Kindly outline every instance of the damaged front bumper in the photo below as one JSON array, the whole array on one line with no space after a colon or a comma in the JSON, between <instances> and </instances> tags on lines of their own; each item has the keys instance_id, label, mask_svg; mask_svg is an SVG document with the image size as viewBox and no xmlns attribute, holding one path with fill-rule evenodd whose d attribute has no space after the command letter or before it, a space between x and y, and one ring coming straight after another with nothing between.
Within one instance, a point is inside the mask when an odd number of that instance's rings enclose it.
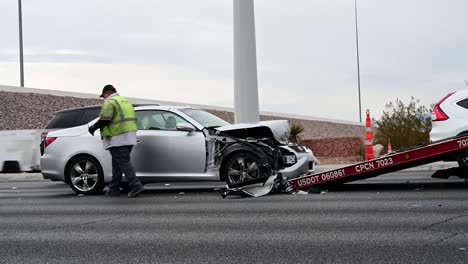
<instances>
[{"instance_id":1,"label":"damaged front bumper","mask_svg":"<svg viewBox=\"0 0 468 264\"><path fill-rule=\"evenodd\" d=\"M299 177L309 173L309 159L304 156L299 159L296 164L293 165L282 170L278 174L272 175L267 179L260 182L250 183L246 183L242 185L231 187L227 186L227 184L225 188L214 189L219 192L224 199L229 194L241 192L248 195L254 197L258 197L266 195L272 192L285 193L291 193L295 191L294 187L289 181L290 179ZM297 173L300 171L304 172L300 174Z\"/></svg>"}]
</instances>

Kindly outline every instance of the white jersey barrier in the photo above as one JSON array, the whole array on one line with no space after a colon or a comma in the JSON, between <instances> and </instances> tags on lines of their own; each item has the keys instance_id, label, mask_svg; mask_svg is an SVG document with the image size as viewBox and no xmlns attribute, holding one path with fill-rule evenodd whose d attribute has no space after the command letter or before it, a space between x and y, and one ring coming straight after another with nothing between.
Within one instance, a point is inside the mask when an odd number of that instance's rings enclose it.
<instances>
[{"instance_id":1,"label":"white jersey barrier","mask_svg":"<svg viewBox=\"0 0 468 264\"><path fill-rule=\"evenodd\" d=\"M0 172L17 172L22 171L27 172L40 170L40 138L41 130L5 130L0 132Z\"/></svg>"}]
</instances>

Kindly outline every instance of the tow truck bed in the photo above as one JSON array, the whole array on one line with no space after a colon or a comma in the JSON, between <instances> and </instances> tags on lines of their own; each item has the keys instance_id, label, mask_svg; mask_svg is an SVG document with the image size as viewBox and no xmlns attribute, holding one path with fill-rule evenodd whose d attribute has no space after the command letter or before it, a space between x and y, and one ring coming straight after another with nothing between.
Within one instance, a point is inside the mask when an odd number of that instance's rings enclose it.
<instances>
[{"instance_id":1,"label":"tow truck bed","mask_svg":"<svg viewBox=\"0 0 468 264\"><path fill-rule=\"evenodd\" d=\"M379 158L319 173L302 176L298 178L290 179L289 182L298 189L301 189L313 187L321 189L329 188L334 185L374 177L384 174L438 161L451 160L458 160L460 167L447 170L445 172L464 178L468 178L468 168L461 160L466 158L468 153L468 136L462 136L453 138L405 151L389 155ZM444 178L444 171L437 171Z\"/></svg>"}]
</instances>

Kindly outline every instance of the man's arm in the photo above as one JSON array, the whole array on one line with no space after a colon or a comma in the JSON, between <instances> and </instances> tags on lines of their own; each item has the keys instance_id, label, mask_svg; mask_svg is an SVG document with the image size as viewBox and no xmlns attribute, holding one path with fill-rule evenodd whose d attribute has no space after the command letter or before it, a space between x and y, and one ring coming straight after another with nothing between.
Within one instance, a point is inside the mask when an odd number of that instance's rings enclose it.
<instances>
[{"instance_id":1,"label":"man's arm","mask_svg":"<svg viewBox=\"0 0 468 264\"><path fill-rule=\"evenodd\" d=\"M105 120L99 119L94 125L90 126L88 130L91 135L94 135L94 133L97 129L101 129L107 125L112 121L110 120Z\"/></svg>"},{"instance_id":2,"label":"man's arm","mask_svg":"<svg viewBox=\"0 0 468 264\"><path fill-rule=\"evenodd\" d=\"M100 119L93 125L92 126L95 130L100 129L101 129L107 125L112 121L110 120L104 120Z\"/></svg>"},{"instance_id":3,"label":"man's arm","mask_svg":"<svg viewBox=\"0 0 468 264\"><path fill-rule=\"evenodd\" d=\"M90 126L88 130L90 134L94 135L94 133L97 129L101 129L110 123L112 118L114 109L113 105L109 102L105 102L101 108L100 117L99 119L94 125Z\"/></svg>"}]
</instances>

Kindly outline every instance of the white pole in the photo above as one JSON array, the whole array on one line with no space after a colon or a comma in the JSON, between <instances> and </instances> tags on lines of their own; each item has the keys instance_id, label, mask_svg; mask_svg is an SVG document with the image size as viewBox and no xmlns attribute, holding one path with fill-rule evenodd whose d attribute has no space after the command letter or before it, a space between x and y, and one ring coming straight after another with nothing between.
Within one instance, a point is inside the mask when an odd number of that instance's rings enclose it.
<instances>
[{"instance_id":1,"label":"white pole","mask_svg":"<svg viewBox=\"0 0 468 264\"><path fill-rule=\"evenodd\" d=\"M359 51L358 32L358 26L357 7L357 0L355 0L355 25L355 29L356 45L357 65L357 73L358 89L359 109L359 122L363 123L362 122L362 118L361 103L361 96L360 77L360 72L359 55Z\"/></svg>"},{"instance_id":2,"label":"white pole","mask_svg":"<svg viewBox=\"0 0 468 264\"><path fill-rule=\"evenodd\" d=\"M234 36L234 115L235 123L242 123L255 122L259 121L258 88L257 74L256 53L255 27L254 6L254 0L233 0Z\"/></svg>"},{"instance_id":3,"label":"white pole","mask_svg":"<svg viewBox=\"0 0 468 264\"><path fill-rule=\"evenodd\" d=\"M23 42L22 23L22 9L21 0L18 0L18 7L19 27L19 45L20 73L20 86L23 87L24 87L24 75L23 56Z\"/></svg>"}]
</instances>

